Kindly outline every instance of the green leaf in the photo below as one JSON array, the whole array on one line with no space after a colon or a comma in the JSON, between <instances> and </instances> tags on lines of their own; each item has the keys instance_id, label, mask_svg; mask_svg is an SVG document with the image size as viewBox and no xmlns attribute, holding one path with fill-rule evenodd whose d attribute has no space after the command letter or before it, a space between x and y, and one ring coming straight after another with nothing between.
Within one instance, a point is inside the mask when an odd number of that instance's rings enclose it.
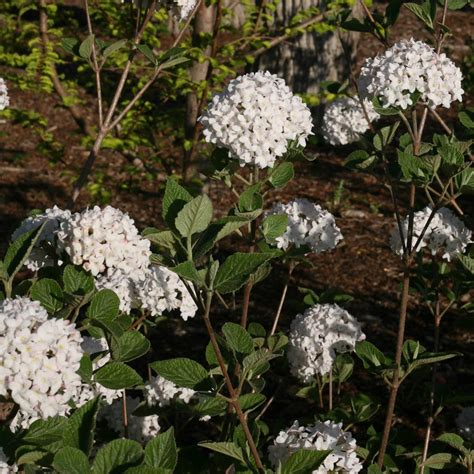
<instances>
[{"instance_id":1,"label":"green leaf","mask_svg":"<svg viewBox=\"0 0 474 474\"><path fill-rule=\"evenodd\" d=\"M239 210L245 212L250 212L255 211L262 208L263 204L263 198L260 193L261 183L257 183L251 186L250 186L240 195L239 202Z\"/></svg>"},{"instance_id":2,"label":"green leaf","mask_svg":"<svg viewBox=\"0 0 474 474\"><path fill-rule=\"evenodd\" d=\"M125 472L127 468L137 466L141 461L143 456L143 452L140 444L132 440L120 439L115 439L99 450L93 464L93 474L117 474Z\"/></svg>"},{"instance_id":3,"label":"green leaf","mask_svg":"<svg viewBox=\"0 0 474 474\"><path fill-rule=\"evenodd\" d=\"M129 42L125 39L121 39L113 43L109 46L105 48L102 54L106 58L113 54L115 52L119 50L123 47Z\"/></svg>"},{"instance_id":4,"label":"green leaf","mask_svg":"<svg viewBox=\"0 0 474 474\"><path fill-rule=\"evenodd\" d=\"M31 424L27 432L22 436L22 442L37 445L47 445L60 440L62 436L64 427L67 420L61 417L53 417L46 420L37 420Z\"/></svg>"},{"instance_id":5,"label":"green leaf","mask_svg":"<svg viewBox=\"0 0 474 474\"><path fill-rule=\"evenodd\" d=\"M231 234L253 220L253 218L237 216L226 216L211 224L201 236L194 249L194 255L197 257L201 256L209 252L213 247L216 242Z\"/></svg>"},{"instance_id":6,"label":"green leaf","mask_svg":"<svg viewBox=\"0 0 474 474\"><path fill-rule=\"evenodd\" d=\"M464 447L464 441L462 437L454 433L444 433L436 439L438 441L448 445L461 452L463 452L465 448Z\"/></svg>"},{"instance_id":7,"label":"green leaf","mask_svg":"<svg viewBox=\"0 0 474 474\"><path fill-rule=\"evenodd\" d=\"M171 267L170 270L179 275L183 279L191 281L200 285L204 285L205 281L195 267L194 263L191 261L186 261L174 267Z\"/></svg>"},{"instance_id":8,"label":"green leaf","mask_svg":"<svg viewBox=\"0 0 474 474\"><path fill-rule=\"evenodd\" d=\"M64 291L68 293L73 294L85 295L91 292L94 288L94 279L92 275L84 270L82 267L71 265L67 265L64 270L63 275L63 279Z\"/></svg>"},{"instance_id":9,"label":"green leaf","mask_svg":"<svg viewBox=\"0 0 474 474\"><path fill-rule=\"evenodd\" d=\"M154 54L152 50L148 45L144 44L141 44L137 46L137 48L148 60L153 66L157 66L157 59Z\"/></svg>"},{"instance_id":10,"label":"green leaf","mask_svg":"<svg viewBox=\"0 0 474 474\"><path fill-rule=\"evenodd\" d=\"M91 56L94 42L94 35L90 35L80 44L79 49L79 56L84 59L89 60Z\"/></svg>"},{"instance_id":11,"label":"green leaf","mask_svg":"<svg viewBox=\"0 0 474 474\"><path fill-rule=\"evenodd\" d=\"M414 370L426 365L432 364L451 359L455 357L458 357L462 355L461 353L433 353L425 352L410 364L410 369Z\"/></svg>"},{"instance_id":12,"label":"green leaf","mask_svg":"<svg viewBox=\"0 0 474 474\"><path fill-rule=\"evenodd\" d=\"M383 474L383 472L381 468L378 465L374 464L368 467L368 474Z\"/></svg>"},{"instance_id":13,"label":"green leaf","mask_svg":"<svg viewBox=\"0 0 474 474\"><path fill-rule=\"evenodd\" d=\"M222 326L222 331L229 346L233 351L238 352L242 354L249 354L253 349L253 341L251 337L247 332L241 325L231 322L227 322Z\"/></svg>"},{"instance_id":14,"label":"green leaf","mask_svg":"<svg viewBox=\"0 0 474 474\"><path fill-rule=\"evenodd\" d=\"M262 232L265 238L268 243L274 243L276 238L284 234L287 228L288 224L288 214L277 214L275 215L268 215L264 220L262 224Z\"/></svg>"},{"instance_id":15,"label":"green leaf","mask_svg":"<svg viewBox=\"0 0 474 474\"><path fill-rule=\"evenodd\" d=\"M192 60L186 57L177 57L164 62L160 65L162 70L170 68L180 64L186 63L191 61Z\"/></svg>"},{"instance_id":16,"label":"green leaf","mask_svg":"<svg viewBox=\"0 0 474 474\"><path fill-rule=\"evenodd\" d=\"M122 362L127 362L138 358L144 355L149 351L151 346L149 341L145 336L138 332L134 331L127 331L120 336L117 341L113 340L111 346L113 359Z\"/></svg>"},{"instance_id":17,"label":"green leaf","mask_svg":"<svg viewBox=\"0 0 474 474\"><path fill-rule=\"evenodd\" d=\"M392 361L388 358L377 348L371 343L367 341L362 341L356 343L355 351L357 356L361 359L365 368L382 368L390 365Z\"/></svg>"},{"instance_id":18,"label":"green leaf","mask_svg":"<svg viewBox=\"0 0 474 474\"><path fill-rule=\"evenodd\" d=\"M185 188L181 186L172 178L168 178L167 180L162 206L162 213L164 221L167 223L169 227L174 229L174 223L177 215L184 205L193 199L190 193Z\"/></svg>"},{"instance_id":19,"label":"green leaf","mask_svg":"<svg viewBox=\"0 0 474 474\"><path fill-rule=\"evenodd\" d=\"M44 278L35 282L31 287L30 294L32 299L40 302L43 307L51 314L53 314L60 310L63 306L63 294L60 285L54 280L48 278Z\"/></svg>"},{"instance_id":20,"label":"green leaf","mask_svg":"<svg viewBox=\"0 0 474 474\"><path fill-rule=\"evenodd\" d=\"M462 193L470 194L474 193L474 168L469 168L464 170L458 174L454 178L457 190Z\"/></svg>"},{"instance_id":21,"label":"green leaf","mask_svg":"<svg viewBox=\"0 0 474 474\"><path fill-rule=\"evenodd\" d=\"M433 22L431 18L430 13L425 7L424 5L420 5L416 3L404 3L404 6L409 9L412 13L425 24L430 31L432 31L434 26L433 27Z\"/></svg>"},{"instance_id":22,"label":"green leaf","mask_svg":"<svg viewBox=\"0 0 474 474\"><path fill-rule=\"evenodd\" d=\"M7 275L9 280L12 281L17 272L19 271L30 254L41 234L45 224L44 224L32 230L21 235L8 247L3 264L3 270Z\"/></svg>"},{"instance_id":23,"label":"green leaf","mask_svg":"<svg viewBox=\"0 0 474 474\"><path fill-rule=\"evenodd\" d=\"M146 445L145 450L145 463L149 466L157 468L166 469L170 470L171 472L175 469L177 462L177 449L175 440L173 426L165 432L159 434Z\"/></svg>"},{"instance_id":24,"label":"green leaf","mask_svg":"<svg viewBox=\"0 0 474 474\"><path fill-rule=\"evenodd\" d=\"M187 358L175 358L166 360L158 361L151 363L150 366L161 376L174 383L179 387L184 387L193 389L208 377L208 374L206 370L202 365L195 361Z\"/></svg>"},{"instance_id":25,"label":"green leaf","mask_svg":"<svg viewBox=\"0 0 474 474\"><path fill-rule=\"evenodd\" d=\"M293 163L289 162L283 162L271 170L268 180L272 185L273 187L278 188L284 187L294 176L294 167Z\"/></svg>"},{"instance_id":26,"label":"green leaf","mask_svg":"<svg viewBox=\"0 0 474 474\"><path fill-rule=\"evenodd\" d=\"M373 100L372 98L372 103L374 107L374 109L379 115L386 116L398 115L400 111L396 108L392 107L386 107L382 106L382 105L377 97L376 96Z\"/></svg>"},{"instance_id":27,"label":"green leaf","mask_svg":"<svg viewBox=\"0 0 474 474\"><path fill-rule=\"evenodd\" d=\"M470 129L474 129L474 108L468 108L468 109L461 111L458 116L459 120L464 127Z\"/></svg>"},{"instance_id":28,"label":"green leaf","mask_svg":"<svg viewBox=\"0 0 474 474\"><path fill-rule=\"evenodd\" d=\"M235 291L242 287L248 280L249 276L261 265L275 256L271 253L241 253L237 252L227 258L220 267L214 282L214 289L224 294Z\"/></svg>"},{"instance_id":29,"label":"green leaf","mask_svg":"<svg viewBox=\"0 0 474 474\"><path fill-rule=\"evenodd\" d=\"M384 127L377 132L373 139L373 143L376 150L381 151L390 144L393 140L400 123L399 120L390 126Z\"/></svg>"},{"instance_id":30,"label":"green leaf","mask_svg":"<svg viewBox=\"0 0 474 474\"><path fill-rule=\"evenodd\" d=\"M283 474L308 474L317 469L324 461L331 451L318 451L302 449L290 455L287 461L283 464L281 472Z\"/></svg>"},{"instance_id":31,"label":"green leaf","mask_svg":"<svg viewBox=\"0 0 474 474\"><path fill-rule=\"evenodd\" d=\"M79 48L80 40L76 38L72 38L68 37L67 38L63 38L61 41L61 47L67 52L73 55L78 56L79 56Z\"/></svg>"},{"instance_id":32,"label":"green leaf","mask_svg":"<svg viewBox=\"0 0 474 474\"><path fill-rule=\"evenodd\" d=\"M154 244L161 248L167 249L171 251L174 251L177 241L172 231L167 230L167 231L156 232L144 234L144 237Z\"/></svg>"},{"instance_id":33,"label":"green leaf","mask_svg":"<svg viewBox=\"0 0 474 474\"><path fill-rule=\"evenodd\" d=\"M267 348L262 348L246 356L243 361L243 366L246 374L250 378L259 376L269 369L270 367L269 361L280 356L280 355L271 353Z\"/></svg>"},{"instance_id":34,"label":"green leaf","mask_svg":"<svg viewBox=\"0 0 474 474\"><path fill-rule=\"evenodd\" d=\"M130 367L120 362L111 362L102 367L96 372L94 377L95 381L107 388L116 390L133 387L142 383L142 379L136 371Z\"/></svg>"},{"instance_id":35,"label":"green leaf","mask_svg":"<svg viewBox=\"0 0 474 474\"><path fill-rule=\"evenodd\" d=\"M88 354L84 354L81 359L80 363L80 367L78 371L77 372L81 377L82 380L87 383L90 383L92 379L93 373L93 365L90 357Z\"/></svg>"},{"instance_id":36,"label":"green leaf","mask_svg":"<svg viewBox=\"0 0 474 474\"><path fill-rule=\"evenodd\" d=\"M100 320L111 320L117 317L119 313L120 299L112 290L104 289L98 292L92 299L91 303L86 313L89 318Z\"/></svg>"},{"instance_id":37,"label":"green leaf","mask_svg":"<svg viewBox=\"0 0 474 474\"><path fill-rule=\"evenodd\" d=\"M349 154L344 164L348 167L354 169L366 169L376 162L378 156L374 155L369 155L366 151L362 150L356 150Z\"/></svg>"},{"instance_id":38,"label":"green leaf","mask_svg":"<svg viewBox=\"0 0 474 474\"><path fill-rule=\"evenodd\" d=\"M265 395L258 393L250 393L239 396L239 403L243 411L250 411L256 409L264 403L266 399Z\"/></svg>"},{"instance_id":39,"label":"green leaf","mask_svg":"<svg viewBox=\"0 0 474 474\"><path fill-rule=\"evenodd\" d=\"M234 443L230 442L202 442L197 444L205 448L219 453L228 456L241 462L246 465L244 455L242 450L239 446Z\"/></svg>"},{"instance_id":40,"label":"green leaf","mask_svg":"<svg viewBox=\"0 0 474 474\"><path fill-rule=\"evenodd\" d=\"M455 462L456 458L455 456L449 453L438 453L429 457L423 464L426 467L436 470L443 470L449 467Z\"/></svg>"},{"instance_id":41,"label":"green leaf","mask_svg":"<svg viewBox=\"0 0 474 474\"><path fill-rule=\"evenodd\" d=\"M64 445L80 450L86 454L89 455L92 449L96 424L97 413L100 405L100 397L96 397L79 408L71 415L63 429L63 433L62 437Z\"/></svg>"},{"instance_id":42,"label":"green leaf","mask_svg":"<svg viewBox=\"0 0 474 474\"><path fill-rule=\"evenodd\" d=\"M196 233L204 231L208 226L212 219L213 210L211 201L207 195L201 195L186 203L177 216L175 221L175 225L177 229L183 237L189 237Z\"/></svg>"},{"instance_id":43,"label":"green leaf","mask_svg":"<svg viewBox=\"0 0 474 474\"><path fill-rule=\"evenodd\" d=\"M90 468L87 456L80 450L72 447L64 447L56 453L53 463L54 469L61 474L85 474L90 473Z\"/></svg>"}]
</instances>

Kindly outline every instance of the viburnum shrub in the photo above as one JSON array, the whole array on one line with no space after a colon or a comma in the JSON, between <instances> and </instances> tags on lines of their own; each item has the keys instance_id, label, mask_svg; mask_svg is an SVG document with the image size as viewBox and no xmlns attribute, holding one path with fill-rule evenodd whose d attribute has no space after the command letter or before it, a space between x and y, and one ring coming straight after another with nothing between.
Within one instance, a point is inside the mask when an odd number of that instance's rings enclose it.
<instances>
[{"instance_id":1,"label":"viburnum shrub","mask_svg":"<svg viewBox=\"0 0 474 474\"><path fill-rule=\"evenodd\" d=\"M458 408L470 399L437 382L441 363L462 354L440 352L441 320L450 309L473 311L466 297L474 279L473 241L459 199L474 189L471 150L473 116L461 111L454 133L437 110L462 99L461 77L456 65L440 52L446 35L447 1L439 25L435 27L436 4L406 4L425 25L436 47L410 39L388 46L388 33L401 5L391 1L384 15L369 12L364 22L342 15L339 26L370 32L387 46L376 58L367 60L353 89L333 84L342 97L327 107L321 130L314 129L308 107L279 78L265 71L239 76L213 98L200 118L206 142L214 144L211 179L220 180L235 194L235 202L217 219L208 194L192 192L174 176L167 177L162 203L162 227L139 230L130 216L112 206L87 208L77 212L54 207L27 217L14 233L0 266L4 291L0 305L0 394L2 401L0 472L119 473L212 472L339 473L424 472L433 469L473 472L473 407ZM362 324L343 307L348 296L308 292L304 300L309 307L295 316L286 334L278 325L295 266L308 263L308 255L331 251L344 239L334 216L318 204L297 196L288 202L277 202L273 196L291 181L309 135L320 132L333 145L357 144L346 165L372 173L389 187L395 216L393 230L386 243L401 260L403 271L398 333L393 351L366 340ZM169 345L176 353L166 354L151 342L161 320L174 324L201 323L207 342L192 348L196 358L183 357L177 338ZM287 276L271 327L249 318L250 299L261 298L258 283L271 277L274 264L287 268ZM415 293L434 319L433 348L405 337L409 298ZM408 435L396 426L400 387L414 384L426 424ZM271 406L283 391L286 403L296 394L309 408L298 413L299 403L275 420ZM387 402L358 390L359 379L385 382L389 389ZM107 57L106 49L89 36L81 45L74 43L96 69L98 52ZM163 2L185 21L193 19L192 2ZM455 411L458 434L441 430L443 410ZM155 62L155 75L166 65L183 60L178 51L172 50ZM139 98L115 118L105 118L99 136L119 123ZM153 16L157 2L141 2L137 6ZM7 88L0 82L2 107L8 106ZM227 317L240 304L240 323ZM227 238L234 239L224 255L219 244ZM373 416L382 411L386 421L381 427ZM123 44L107 46L118 50Z\"/></svg>"}]
</instances>

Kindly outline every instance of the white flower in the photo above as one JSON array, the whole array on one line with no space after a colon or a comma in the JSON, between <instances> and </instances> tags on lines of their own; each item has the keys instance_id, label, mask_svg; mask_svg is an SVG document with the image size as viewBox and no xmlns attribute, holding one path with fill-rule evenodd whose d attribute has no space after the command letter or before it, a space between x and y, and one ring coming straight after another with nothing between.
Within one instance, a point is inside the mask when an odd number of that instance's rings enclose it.
<instances>
[{"instance_id":1,"label":"white flower","mask_svg":"<svg viewBox=\"0 0 474 474\"><path fill-rule=\"evenodd\" d=\"M363 110L359 100L349 97L343 97L332 102L326 107L321 130L324 139L332 145L345 145L359 140L361 134L365 133L369 128L369 124ZM364 105L368 118L371 122L379 118L379 114L375 112L372 103L368 100L364 98Z\"/></svg>"},{"instance_id":2,"label":"white flower","mask_svg":"<svg viewBox=\"0 0 474 474\"><path fill-rule=\"evenodd\" d=\"M0 78L0 111L4 110L5 108L9 107L10 103L8 92L8 89L5 80L2 78Z\"/></svg>"},{"instance_id":3,"label":"white flower","mask_svg":"<svg viewBox=\"0 0 474 474\"><path fill-rule=\"evenodd\" d=\"M137 284L137 292L142 308L150 311L153 316L160 315L164 312L179 309L181 317L186 321L189 317L193 318L196 313L197 307L189 292L177 274L164 267L158 266L151 266L146 273L144 281Z\"/></svg>"},{"instance_id":4,"label":"white flower","mask_svg":"<svg viewBox=\"0 0 474 474\"><path fill-rule=\"evenodd\" d=\"M442 258L449 261L457 255L464 252L468 244L472 242L472 233L454 213L449 209L444 207L437 210L421 239L415 251L418 252L428 246L433 256L439 252L442 254ZM428 206L422 210L414 213L412 246L414 247L424 229L432 212L432 207ZM403 251L402 242L398 226L397 224L392 231L390 243L393 252L402 257ZM406 245L409 222L408 216L402 223L402 229Z\"/></svg>"},{"instance_id":5,"label":"white flower","mask_svg":"<svg viewBox=\"0 0 474 474\"><path fill-rule=\"evenodd\" d=\"M108 289L114 291L119 298L120 302L120 310L125 313L130 313L131 309L135 307L139 304L137 298L135 283L132 278L121 269L115 268L116 269L109 268L104 275L100 274L96 277L95 284L97 290Z\"/></svg>"},{"instance_id":6,"label":"white flower","mask_svg":"<svg viewBox=\"0 0 474 474\"><path fill-rule=\"evenodd\" d=\"M69 401L72 399L81 383L80 377L77 373L83 353L80 345L82 340L74 325L63 319L49 319L46 310L37 302L25 297L12 299L8 298L0 303L0 395L9 396L19 407L19 411L11 426L12 430L20 426L26 428L37 419L44 419L58 415L66 415L70 409Z\"/></svg>"},{"instance_id":7,"label":"white flower","mask_svg":"<svg viewBox=\"0 0 474 474\"><path fill-rule=\"evenodd\" d=\"M302 246L308 246L313 252L318 253L333 249L343 238L339 228L336 225L334 216L331 213L306 199L297 199L286 204L278 203L266 214L270 215L287 214L288 218L288 224L286 232L281 236L276 238L276 243L278 248L286 249L292 244L298 248Z\"/></svg>"},{"instance_id":8,"label":"white flower","mask_svg":"<svg viewBox=\"0 0 474 474\"><path fill-rule=\"evenodd\" d=\"M472 407L467 407L462 410L456 419L456 423L459 434L466 439L470 441L474 440L474 406Z\"/></svg>"},{"instance_id":9,"label":"white flower","mask_svg":"<svg viewBox=\"0 0 474 474\"><path fill-rule=\"evenodd\" d=\"M289 361L292 374L304 382L308 382L314 378L316 374L324 375L329 373L336 358L337 353L353 352L356 342L366 339L357 320L345 310L335 304L316 304L307 309L303 314L298 314L291 325L287 355Z\"/></svg>"},{"instance_id":10,"label":"white flower","mask_svg":"<svg viewBox=\"0 0 474 474\"><path fill-rule=\"evenodd\" d=\"M412 105L412 95L416 92L421 94L420 99L433 109L439 106L449 108L451 103L456 100L461 101L464 92L461 86L462 76L461 70L444 54L438 54L428 45L420 41L411 40L402 40L383 53L372 59L367 59L362 67L359 82L359 89L362 95L370 99L378 97L383 107L398 107L405 109Z\"/></svg>"},{"instance_id":11,"label":"white flower","mask_svg":"<svg viewBox=\"0 0 474 474\"><path fill-rule=\"evenodd\" d=\"M159 419L158 415L138 416L132 414L141 402L138 398L127 396L126 399L128 428L127 429L129 438L142 443L147 442L155 437L160 432ZM100 419L105 420L111 430L117 433L121 436L125 436L123 413L123 401L120 399L100 410L99 415Z\"/></svg>"},{"instance_id":12,"label":"white flower","mask_svg":"<svg viewBox=\"0 0 474 474\"><path fill-rule=\"evenodd\" d=\"M318 422L310 426L300 426L296 420L291 427L284 431L281 431L274 441L273 445L269 447L269 458L276 469L280 463L284 463L292 454L302 449L315 450L319 451L324 450L332 450L320 467L311 473L315 474L343 473L350 474L355 474L361 471L363 466L356 453L356 441L349 432L342 431L342 422L338 424L330 421Z\"/></svg>"},{"instance_id":13,"label":"white flower","mask_svg":"<svg viewBox=\"0 0 474 474\"><path fill-rule=\"evenodd\" d=\"M16 464L10 465L8 464L8 460L2 448L0 448L0 474L9 474L18 472L18 468Z\"/></svg>"},{"instance_id":14,"label":"white flower","mask_svg":"<svg viewBox=\"0 0 474 474\"><path fill-rule=\"evenodd\" d=\"M59 248L67 253L74 265L82 265L85 270L89 271L95 276L106 273L110 269L119 269L135 280L142 279L149 264L149 259L151 254L149 241L141 237L131 218L121 211L110 206L101 209L96 205L94 208L75 214L69 219L61 223L60 229L57 234Z\"/></svg>"},{"instance_id":15,"label":"white flower","mask_svg":"<svg viewBox=\"0 0 474 474\"><path fill-rule=\"evenodd\" d=\"M145 392L147 403L150 406L157 405L161 407L169 405L172 400L176 398L181 400L185 403L189 403L191 399L195 394L195 391L191 389L183 387L178 387L172 382L160 376L156 376L145 387Z\"/></svg>"},{"instance_id":16,"label":"white flower","mask_svg":"<svg viewBox=\"0 0 474 474\"><path fill-rule=\"evenodd\" d=\"M93 398L99 395L104 399L107 404L111 404L113 401L121 396L122 391L107 388L97 383L93 382L92 384L88 384L84 383L79 387L74 399L76 406L80 407ZM108 350L108 347L105 338L97 339L87 336L85 336L81 345L82 350L91 357L94 371L103 366L110 361L110 354L99 354Z\"/></svg>"},{"instance_id":17,"label":"white flower","mask_svg":"<svg viewBox=\"0 0 474 474\"><path fill-rule=\"evenodd\" d=\"M307 137L311 134L312 127L311 112L299 97L294 95L283 80L267 72L252 73L240 76L230 82L223 92L214 96L207 110L199 119L204 128L203 133L206 141L229 150L229 157L239 160L240 165L255 164L260 168L273 167L275 160L286 153L289 141L294 141L301 146L305 146Z\"/></svg>"},{"instance_id":18,"label":"white flower","mask_svg":"<svg viewBox=\"0 0 474 474\"><path fill-rule=\"evenodd\" d=\"M50 266L54 265L56 254L57 256L56 234L61 224L71 218L71 211L64 211L55 206L53 208L47 209L44 213L26 218L14 232L12 236L12 240L16 240L20 236L37 228L44 223L46 223L33 249L24 264L31 270L36 271L45 266Z\"/></svg>"}]
</instances>

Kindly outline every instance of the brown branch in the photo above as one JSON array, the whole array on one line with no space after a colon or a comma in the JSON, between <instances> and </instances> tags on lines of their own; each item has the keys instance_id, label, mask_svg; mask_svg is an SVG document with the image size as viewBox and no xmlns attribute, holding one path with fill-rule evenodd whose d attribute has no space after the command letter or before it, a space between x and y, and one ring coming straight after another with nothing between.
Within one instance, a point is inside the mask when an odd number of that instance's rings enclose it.
<instances>
[{"instance_id":1,"label":"brown branch","mask_svg":"<svg viewBox=\"0 0 474 474\"><path fill-rule=\"evenodd\" d=\"M158 67L150 79L140 90L128 104L114 121L113 116L116 111L118 103L122 94L134 57L137 54L135 50L131 55L124 68L111 104L105 119L87 159L82 168L79 176L74 185L72 195L67 207L73 206L86 182L106 136L123 118L156 80L162 70L162 66ZM147 14L138 32L133 41L135 47L139 44L147 26L153 15L158 0L153 0L150 6ZM171 47L175 47L182 39L190 23L200 4L200 0L191 14Z\"/></svg>"},{"instance_id":2,"label":"brown branch","mask_svg":"<svg viewBox=\"0 0 474 474\"><path fill-rule=\"evenodd\" d=\"M230 401L236 413L240 423L244 431L245 435L259 472L264 473L265 471L258 452L255 442L248 426L247 420L238 400L238 395L236 390L233 386L223 357L212 325L210 319L210 312L212 300L212 292L208 292L207 295L205 309L203 319L213 348L226 384L227 390L229 394Z\"/></svg>"}]
</instances>

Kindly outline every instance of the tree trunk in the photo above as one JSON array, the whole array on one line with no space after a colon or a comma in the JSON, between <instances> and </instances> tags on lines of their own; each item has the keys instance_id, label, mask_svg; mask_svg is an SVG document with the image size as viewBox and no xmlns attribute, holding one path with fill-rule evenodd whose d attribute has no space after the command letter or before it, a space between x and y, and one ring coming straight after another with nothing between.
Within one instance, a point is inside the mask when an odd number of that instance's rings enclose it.
<instances>
[{"instance_id":1,"label":"tree trunk","mask_svg":"<svg viewBox=\"0 0 474 474\"><path fill-rule=\"evenodd\" d=\"M213 5L206 6L206 2L202 1L194 19L193 40L193 45L198 47L202 40L201 35L213 33L215 10ZM199 101L196 92L188 92L186 99L185 135L188 140L194 140L195 129L199 111ZM193 83L198 83L206 79L209 66L209 61L194 62L189 71L190 79ZM191 164L192 152L185 151L184 153L182 170L183 178L185 181L192 172L189 168ZM204 50L204 54L208 56L212 50L210 45Z\"/></svg>"},{"instance_id":2,"label":"tree trunk","mask_svg":"<svg viewBox=\"0 0 474 474\"><path fill-rule=\"evenodd\" d=\"M359 35L355 33L345 33L341 35L336 32L329 32L322 34L315 32L308 32L289 40L272 49L260 58L258 65L259 70L268 70L285 79L288 85L294 92L316 94L320 91L320 82L327 80L341 81L349 77L350 67L354 59ZM281 0L275 12L275 27L280 29L287 25L292 17L296 14L311 7L318 7L324 12L324 0ZM340 40L345 42L345 47L349 54L351 60L349 61ZM354 9L358 9L358 2ZM353 12L357 17L357 11Z\"/></svg>"}]
</instances>

